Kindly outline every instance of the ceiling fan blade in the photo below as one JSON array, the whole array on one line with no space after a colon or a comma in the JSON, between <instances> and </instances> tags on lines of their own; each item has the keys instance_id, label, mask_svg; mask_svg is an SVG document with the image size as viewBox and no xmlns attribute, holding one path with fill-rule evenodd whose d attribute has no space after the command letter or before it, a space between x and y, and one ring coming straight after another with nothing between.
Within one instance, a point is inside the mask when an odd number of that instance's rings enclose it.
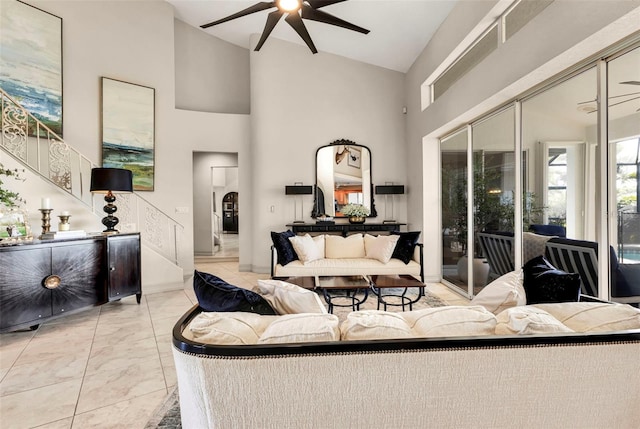
<instances>
[{"instance_id":1,"label":"ceiling fan blade","mask_svg":"<svg viewBox=\"0 0 640 429\"><path fill-rule=\"evenodd\" d=\"M304 4L301 11L301 15L303 19L308 19L340 27L365 34L368 34L370 31L341 19L334 16L323 11L317 10Z\"/></svg>"},{"instance_id":2,"label":"ceiling fan blade","mask_svg":"<svg viewBox=\"0 0 640 429\"><path fill-rule=\"evenodd\" d=\"M259 41L256 46L255 51L259 51L274 28L284 14L285 13L279 10L275 10L277 11L272 12L268 15L266 23L263 32Z\"/></svg>"},{"instance_id":3,"label":"ceiling fan blade","mask_svg":"<svg viewBox=\"0 0 640 429\"><path fill-rule=\"evenodd\" d=\"M311 51L315 54L318 52L300 16L296 12L288 15L285 19L289 24L300 36L305 42Z\"/></svg>"},{"instance_id":4,"label":"ceiling fan blade","mask_svg":"<svg viewBox=\"0 0 640 429\"><path fill-rule=\"evenodd\" d=\"M638 85L640 85L640 81L623 81L625 82L620 82L620 84Z\"/></svg>"},{"instance_id":5,"label":"ceiling fan blade","mask_svg":"<svg viewBox=\"0 0 640 429\"><path fill-rule=\"evenodd\" d=\"M348 0L307 0L307 1L313 8L317 9L330 5L337 3L343 2Z\"/></svg>"},{"instance_id":6,"label":"ceiling fan blade","mask_svg":"<svg viewBox=\"0 0 640 429\"><path fill-rule=\"evenodd\" d=\"M199 26L204 29L241 17L257 12L271 8L276 6L275 0L270 2L260 2L243 10L231 15L216 21L206 24Z\"/></svg>"},{"instance_id":7,"label":"ceiling fan blade","mask_svg":"<svg viewBox=\"0 0 640 429\"><path fill-rule=\"evenodd\" d=\"M608 108L609 107L612 107L618 105L631 101L640 99L640 96L639 96L632 98L622 101L615 103L609 104Z\"/></svg>"}]
</instances>

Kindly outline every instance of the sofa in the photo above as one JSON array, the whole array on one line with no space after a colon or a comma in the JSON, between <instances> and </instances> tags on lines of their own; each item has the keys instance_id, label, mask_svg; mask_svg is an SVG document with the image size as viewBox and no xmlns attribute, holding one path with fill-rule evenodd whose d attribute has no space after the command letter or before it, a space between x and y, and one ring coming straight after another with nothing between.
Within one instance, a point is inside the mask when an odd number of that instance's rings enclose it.
<instances>
[{"instance_id":1,"label":"sofa","mask_svg":"<svg viewBox=\"0 0 640 429\"><path fill-rule=\"evenodd\" d=\"M177 375L183 428L259 428L339 427L372 428L461 427L492 428L640 427L640 310L624 304L571 302L526 305L521 274L513 271L483 290L468 306L449 306L398 313L370 310L349 313L343 321L325 311L316 293L276 280L260 280L258 290L276 313L206 312L198 304L181 317L173 328L173 352Z\"/></svg>"},{"instance_id":2,"label":"sofa","mask_svg":"<svg viewBox=\"0 0 640 429\"><path fill-rule=\"evenodd\" d=\"M272 238L274 243L271 247L271 278L278 278L308 276L392 275L412 275L424 282L423 257L423 245L417 242L420 232L397 233L393 232L389 235L374 236L367 234L352 234L346 237L337 235L297 236L290 232L280 233L272 233Z\"/></svg>"},{"instance_id":3,"label":"sofa","mask_svg":"<svg viewBox=\"0 0 640 429\"><path fill-rule=\"evenodd\" d=\"M203 313L197 305L179 320L173 331L173 351L177 375L183 428L192 428L286 428L337 427L372 428L461 427L492 428L640 427L640 330L535 335L497 335L277 343L268 342L249 345L214 345L187 338L185 331L193 320ZM336 317L326 313L313 316ZM261 316L276 319L286 316Z\"/></svg>"}]
</instances>

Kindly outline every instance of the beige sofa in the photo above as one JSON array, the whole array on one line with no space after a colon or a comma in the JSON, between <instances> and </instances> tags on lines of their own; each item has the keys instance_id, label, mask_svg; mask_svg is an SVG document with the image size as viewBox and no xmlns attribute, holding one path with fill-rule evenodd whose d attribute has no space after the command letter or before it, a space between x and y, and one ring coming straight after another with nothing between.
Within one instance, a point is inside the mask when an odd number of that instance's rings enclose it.
<instances>
[{"instance_id":1,"label":"beige sofa","mask_svg":"<svg viewBox=\"0 0 640 429\"><path fill-rule=\"evenodd\" d=\"M173 349L177 372L183 427L192 428L343 428L467 428L568 428L638 428L640 422L640 329L600 332L609 327L629 326L629 313L638 322L638 315L629 306L605 308L625 310L608 327L598 315L583 321L590 331L547 334L463 336L463 332L477 332L478 328L521 325L523 311L530 306L509 310L496 316L475 306L466 318L464 309L444 310L457 312L462 327L453 337L441 312L430 309L398 314L400 322L384 322L395 329L406 322L414 331L411 337L397 339L346 339L349 331L361 334L370 327L370 338L398 335L362 319L362 312L352 312L357 323L344 321L337 334L344 340L327 341L336 332L331 315L310 313L278 316L240 316L242 331L252 324L251 335L260 339L253 345L232 345L238 338L227 338L223 344L209 344L194 337L195 321L209 318L196 306L177 322L173 331ZM573 303L567 306L543 306L556 322L561 319L567 324L584 314L584 307L601 304ZM269 329L286 318L293 320L297 336L288 338L298 342L274 342L274 332L266 335ZM417 320L430 312L438 316L438 332L427 338L416 338ZM224 323L213 335L213 342L230 326ZM225 321L241 314L210 316ZM388 317L386 312L369 311L366 315ZM322 335L323 341L313 341L311 330ZM539 325L530 324L531 333L539 329ZM308 323L313 320L323 320L327 323ZM532 321L540 309L534 309Z\"/></svg>"},{"instance_id":2,"label":"beige sofa","mask_svg":"<svg viewBox=\"0 0 640 429\"><path fill-rule=\"evenodd\" d=\"M407 264L397 258L391 258L388 262L384 263L377 259L362 256L358 257L333 258L325 257L308 262L296 260L284 265L279 264L277 251L275 247L271 245L271 277L279 278L305 276L339 276L362 275L412 275L424 282L423 259L423 245L419 242L415 247L412 260Z\"/></svg>"}]
</instances>

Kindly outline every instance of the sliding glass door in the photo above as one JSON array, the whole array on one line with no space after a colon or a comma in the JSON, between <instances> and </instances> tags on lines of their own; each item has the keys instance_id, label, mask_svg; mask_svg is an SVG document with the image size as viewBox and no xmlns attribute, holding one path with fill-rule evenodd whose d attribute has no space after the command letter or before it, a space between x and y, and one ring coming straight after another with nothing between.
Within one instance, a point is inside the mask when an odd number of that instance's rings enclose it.
<instances>
[{"instance_id":1,"label":"sliding glass door","mask_svg":"<svg viewBox=\"0 0 640 429\"><path fill-rule=\"evenodd\" d=\"M441 140L441 205L442 227L442 275L447 282L466 291L467 285L466 273L467 267L465 256L468 250L467 239L467 207L468 195L467 191L468 149L468 133L466 128Z\"/></svg>"},{"instance_id":2,"label":"sliding glass door","mask_svg":"<svg viewBox=\"0 0 640 429\"><path fill-rule=\"evenodd\" d=\"M611 299L623 302L638 302L640 293L640 215L638 202L640 195L640 80L640 47L619 55L607 63L608 121L609 174L608 181L609 199L608 203L609 221L609 240L612 250Z\"/></svg>"}]
</instances>

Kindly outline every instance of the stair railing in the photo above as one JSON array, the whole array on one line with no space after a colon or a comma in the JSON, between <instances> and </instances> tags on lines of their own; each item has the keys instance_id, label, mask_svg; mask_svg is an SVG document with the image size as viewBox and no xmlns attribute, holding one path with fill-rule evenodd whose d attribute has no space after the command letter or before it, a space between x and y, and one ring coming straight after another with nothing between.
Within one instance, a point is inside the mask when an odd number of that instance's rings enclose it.
<instances>
[{"instance_id":1,"label":"stair railing","mask_svg":"<svg viewBox=\"0 0 640 429\"><path fill-rule=\"evenodd\" d=\"M101 218L105 215L102 209L104 204L100 196L93 196L90 191L91 169L97 166L30 113L0 87L0 100L2 112L0 119L0 147L19 162L48 182L56 186L85 205L97 216ZM178 250L184 227L138 194L138 193L118 195L117 204L118 210L117 215L120 220L119 229L124 232L139 231L143 242L176 265L180 265Z\"/></svg>"}]
</instances>

